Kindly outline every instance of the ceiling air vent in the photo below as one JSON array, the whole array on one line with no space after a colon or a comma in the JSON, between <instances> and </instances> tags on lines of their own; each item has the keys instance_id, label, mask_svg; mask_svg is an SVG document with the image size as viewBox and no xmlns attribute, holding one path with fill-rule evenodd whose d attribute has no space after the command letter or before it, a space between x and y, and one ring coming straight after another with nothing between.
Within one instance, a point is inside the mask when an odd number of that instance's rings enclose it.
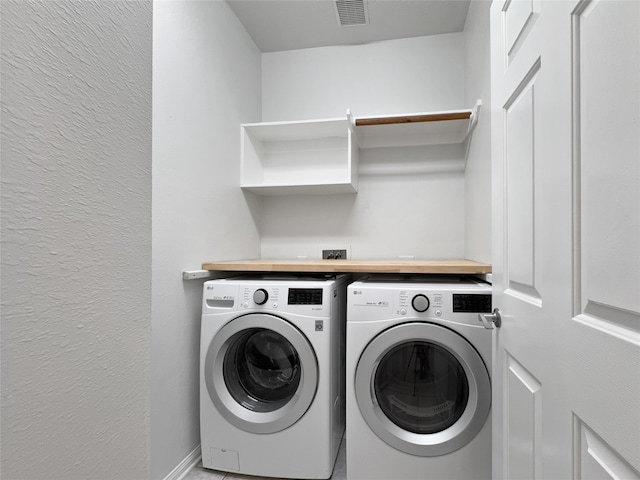
<instances>
[{"instance_id":1,"label":"ceiling air vent","mask_svg":"<svg viewBox=\"0 0 640 480\"><path fill-rule=\"evenodd\" d=\"M366 25L369 23L368 18L367 6L364 0L336 0L335 3L340 26L349 26Z\"/></svg>"}]
</instances>

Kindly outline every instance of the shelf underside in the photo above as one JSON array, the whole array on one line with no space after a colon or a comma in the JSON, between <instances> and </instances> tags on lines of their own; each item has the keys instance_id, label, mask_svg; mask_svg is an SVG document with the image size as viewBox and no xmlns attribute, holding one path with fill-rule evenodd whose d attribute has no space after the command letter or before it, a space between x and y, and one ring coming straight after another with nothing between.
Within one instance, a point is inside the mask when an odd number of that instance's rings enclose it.
<instances>
[{"instance_id":1,"label":"shelf underside","mask_svg":"<svg viewBox=\"0 0 640 480\"><path fill-rule=\"evenodd\" d=\"M469 111L464 114L444 121L399 121L386 123L387 118L356 120L356 129L360 148L368 148L391 147L449 144L456 144L464 142L470 131ZM397 117L400 118L420 118L416 117ZM357 123L366 121L371 123Z\"/></svg>"},{"instance_id":2,"label":"shelf underside","mask_svg":"<svg viewBox=\"0 0 640 480\"><path fill-rule=\"evenodd\" d=\"M351 183L336 183L314 184L305 184L301 183L288 185L280 184L242 185L241 188L246 191L249 191L261 195L282 195L305 194L317 194L321 195L332 194L349 194L357 192L357 188Z\"/></svg>"}]
</instances>

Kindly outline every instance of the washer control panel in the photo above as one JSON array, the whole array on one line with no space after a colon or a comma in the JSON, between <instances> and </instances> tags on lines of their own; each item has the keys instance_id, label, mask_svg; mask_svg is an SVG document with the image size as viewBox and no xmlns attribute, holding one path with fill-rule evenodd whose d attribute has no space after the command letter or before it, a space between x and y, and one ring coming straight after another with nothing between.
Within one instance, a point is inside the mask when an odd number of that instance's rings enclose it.
<instances>
[{"instance_id":1,"label":"washer control panel","mask_svg":"<svg viewBox=\"0 0 640 480\"><path fill-rule=\"evenodd\" d=\"M255 286L241 286L241 303L240 307L244 309L260 307L275 309L278 309L281 296L280 288L272 286Z\"/></svg>"},{"instance_id":2,"label":"washer control panel","mask_svg":"<svg viewBox=\"0 0 640 480\"><path fill-rule=\"evenodd\" d=\"M313 316L330 314L336 292L335 281L306 281L296 282L262 281L258 280L248 281L218 279L210 281L204 283L202 313L223 313L230 310L245 311L279 312L283 313L287 312Z\"/></svg>"}]
</instances>

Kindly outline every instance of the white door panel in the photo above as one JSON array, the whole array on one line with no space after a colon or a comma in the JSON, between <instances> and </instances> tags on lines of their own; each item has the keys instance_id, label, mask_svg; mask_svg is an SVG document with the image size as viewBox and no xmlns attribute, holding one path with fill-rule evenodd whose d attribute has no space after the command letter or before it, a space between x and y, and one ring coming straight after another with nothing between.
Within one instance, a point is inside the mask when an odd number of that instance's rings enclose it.
<instances>
[{"instance_id":1,"label":"white door panel","mask_svg":"<svg viewBox=\"0 0 640 480\"><path fill-rule=\"evenodd\" d=\"M533 0L528 0L524 1L514 1L504 6L505 17L504 21L506 37L505 50L508 54L513 54L519 39L524 38L524 33L529 23L534 17L535 10Z\"/></svg>"},{"instance_id":2,"label":"white door panel","mask_svg":"<svg viewBox=\"0 0 640 480\"><path fill-rule=\"evenodd\" d=\"M640 2L633 1L621 8L618 2L604 1L585 2L574 20L576 48L574 52L576 99L576 127L575 136L579 146L576 157L578 204L576 221L580 231L580 242L576 249L581 253L578 263L582 285L580 292L580 309L585 309L590 304L630 313L635 319L636 330L639 323L640 301L640 193L637 182L640 175L639 147L640 143L640 95L638 85L640 74L640 33ZM621 39L636 39L626 46ZM615 27L615 34L607 34L607 28ZM624 19L635 18L635 23Z\"/></svg>"},{"instance_id":3,"label":"white door panel","mask_svg":"<svg viewBox=\"0 0 640 480\"><path fill-rule=\"evenodd\" d=\"M505 411L504 415L506 419L505 440L505 456L507 460L504 478L515 479L535 479L535 473L540 470L542 437L541 436L542 424L541 405L542 399L540 382L510 355L506 357L506 369L508 376L505 383L505 390L508 394L505 403Z\"/></svg>"},{"instance_id":4,"label":"white door panel","mask_svg":"<svg viewBox=\"0 0 640 480\"><path fill-rule=\"evenodd\" d=\"M640 1L556 1L509 0L493 2L491 12L494 304L502 310L503 327L496 330L493 363L494 478L640 478L640 38Z\"/></svg>"},{"instance_id":5,"label":"white door panel","mask_svg":"<svg viewBox=\"0 0 640 480\"><path fill-rule=\"evenodd\" d=\"M572 54L574 113L574 224L575 230L574 261L574 318L567 324L566 339L580 339L569 343L566 360L570 383L570 404L582 432L575 433L575 443L582 445L591 438L590 456L581 455L575 462L587 469L584 476L596 465L611 473L613 478L640 478L640 85L640 2L594 0L578 2L572 16L573 46ZM626 466L620 470L625 475L617 476L618 456Z\"/></svg>"},{"instance_id":6,"label":"white door panel","mask_svg":"<svg viewBox=\"0 0 640 480\"><path fill-rule=\"evenodd\" d=\"M507 277L505 283L511 293L524 297L530 297L531 303L538 304L540 299L536 286L535 271L536 256L535 225L536 213L534 200L535 184L535 135L536 111L535 98L537 70L524 78L516 93L504 107L505 115L504 135L505 139L506 197L506 257L505 272Z\"/></svg>"},{"instance_id":7,"label":"white door panel","mask_svg":"<svg viewBox=\"0 0 640 480\"><path fill-rule=\"evenodd\" d=\"M576 416L574 429L576 437L575 450L575 462L574 479L592 480L623 479L631 479L638 478L637 471L607 445L605 441L597 435Z\"/></svg>"}]
</instances>

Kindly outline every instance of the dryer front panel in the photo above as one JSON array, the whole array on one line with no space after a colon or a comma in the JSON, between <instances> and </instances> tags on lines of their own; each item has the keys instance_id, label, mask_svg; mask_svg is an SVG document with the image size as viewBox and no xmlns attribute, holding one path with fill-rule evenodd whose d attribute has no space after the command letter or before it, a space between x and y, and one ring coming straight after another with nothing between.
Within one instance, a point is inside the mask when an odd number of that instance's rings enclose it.
<instances>
[{"instance_id":1,"label":"dryer front panel","mask_svg":"<svg viewBox=\"0 0 640 480\"><path fill-rule=\"evenodd\" d=\"M392 327L378 334L365 348L357 364L355 376L355 393L359 409L368 425L377 436L396 449L418 456L439 456L455 451L471 441L483 427L490 409L491 391L489 374L482 359L473 346L457 333L442 326L425 322L409 322Z\"/></svg>"},{"instance_id":2,"label":"dryer front panel","mask_svg":"<svg viewBox=\"0 0 640 480\"><path fill-rule=\"evenodd\" d=\"M266 314L249 314L235 318L227 323L212 339L205 358L204 372L207 389L212 402L227 421L245 431L256 433L274 433L292 425L302 417L312 403L317 389L318 379L318 365L315 353L307 338L292 324L277 316Z\"/></svg>"}]
</instances>

